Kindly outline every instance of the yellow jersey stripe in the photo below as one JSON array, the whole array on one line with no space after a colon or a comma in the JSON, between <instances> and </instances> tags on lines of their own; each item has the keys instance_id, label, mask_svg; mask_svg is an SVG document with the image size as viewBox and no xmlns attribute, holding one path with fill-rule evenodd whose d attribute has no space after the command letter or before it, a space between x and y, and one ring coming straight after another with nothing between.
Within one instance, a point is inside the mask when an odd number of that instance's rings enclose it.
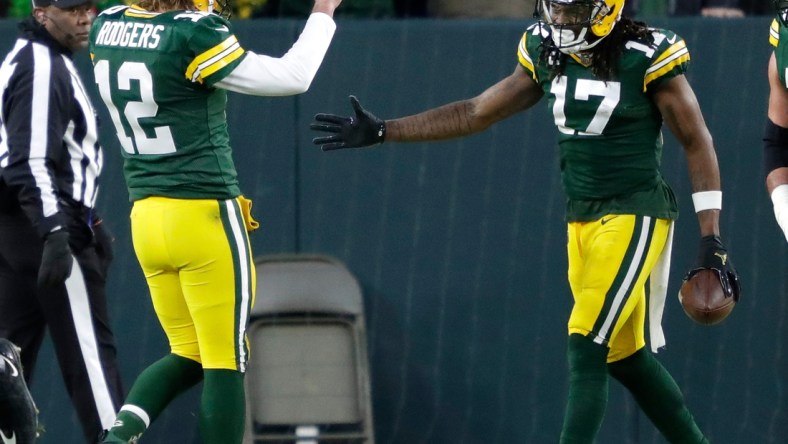
<instances>
[{"instance_id":1,"label":"yellow jersey stripe","mask_svg":"<svg viewBox=\"0 0 788 444\"><path fill-rule=\"evenodd\" d=\"M662 76L669 72L677 66L687 62L691 59L689 53L685 45L684 48L679 51L672 54L666 59L663 60L659 63L654 65L646 71L646 75L644 79L644 84L643 91L646 91L647 85Z\"/></svg>"},{"instance_id":2,"label":"yellow jersey stripe","mask_svg":"<svg viewBox=\"0 0 788 444\"><path fill-rule=\"evenodd\" d=\"M141 18L151 18L159 15L161 13L155 12L151 12L141 8L135 4L126 9L124 15L127 16Z\"/></svg>"},{"instance_id":3,"label":"yellow jersey stripe","mask_svg":"<svg viewBox=\"0 0 788 444\"><path fill-rule=\"evenodd\" d=\"M234 34L219 44L198 55L189 65L185 73L186 78L192 81L201 81L208 76L201 73L206 70L214 63L223 63L217 68L210 71L212 73L236 59L244 52ZM224 61L225 57L231 58ZM240 53L238 53L237 49L240 49Z\"/></svg>"},{"instance_id":4,"label":"yellow jersey stripe","mask_svg":"<svg viewBox=\"0 0 788 444\"><path fill-rule=\"evenodd\" d=\"M684 40L681 40L673 44L660 55L652 64L650 70L655 66L659 64L664 60L670 57L677 52L682 50L686 51L686 44Z\"/></svg>"},{"instance_id":5,"label":"yellow jersey stripe","mask_svg":"<svg viewBox=\"0 0 788 444\"><path fill-rule=\"evenodd\" d=\"M779 24L777 19L773 19L770 27L769 42L772 46L777 47L779 42Z\"/></svg>"},{"instance_id":6,"label":"yellow jersey stripe","mask_svg":"<svg viewBox=\"0 0 788 444\"><path fill-rule=\"evenodd\" d=\"M526 44L527 34L526 32L522 38L519 45L518 50L518 57L520 64L528 70L535 81L537 79L536 74L536 70L532 59L528 53Z\"/></svg>"},{"instance_id":7,"label":"yellow jersey stripe","mask_svg":"<svg viewBox=\"0 0 788 444\"><path fill-rule=\"evenodd\" d=\"M208 77L229 64L233 61L237 59L244 53L244 49L239 46L236 49L226 56L215 62L211 64L204 69L201 70L200 81Z\"/></svg>"}]
</instances>

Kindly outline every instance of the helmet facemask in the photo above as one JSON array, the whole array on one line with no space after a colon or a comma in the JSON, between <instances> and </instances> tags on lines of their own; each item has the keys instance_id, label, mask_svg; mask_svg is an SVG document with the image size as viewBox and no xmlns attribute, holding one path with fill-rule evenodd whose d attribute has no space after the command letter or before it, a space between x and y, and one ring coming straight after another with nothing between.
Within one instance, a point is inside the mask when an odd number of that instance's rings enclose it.
<instances>
[{"instance_id":1,"label":"helmet facemask","mask_svg":"<svg viewBox=\"0 0 788 444\"><path fill-rule=\"evenodd\" d=\"M569 54L591 49L612 31L615 24L620 18L624 0L538 0L537 11L540 17L550 28L552 41L560 51Z\"/></svg>"}]
</instances>

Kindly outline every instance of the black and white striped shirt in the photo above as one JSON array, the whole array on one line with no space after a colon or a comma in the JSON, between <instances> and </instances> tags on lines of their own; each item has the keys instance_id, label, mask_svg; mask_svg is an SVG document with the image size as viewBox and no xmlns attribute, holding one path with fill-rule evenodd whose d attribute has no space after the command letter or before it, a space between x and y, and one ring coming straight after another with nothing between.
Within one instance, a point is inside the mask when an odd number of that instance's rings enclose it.
<instances>
[{"instance_id":1,"label":"black and white striped shirt","mask_svg":"<svg viewBox=\"0 0 788 444\"><path fill-rule=\"evenodd\" d=\"M59 45L46 31L29 18L21 24L22 33L0 67L0 191L2 200L17 202L42 236L59 226L67 226L65 206L90 209L94 207L98 189L98 177L102 168L103 156L97 140L98 129L96 115L68 50Z\"/></svg>"}]
</instances>

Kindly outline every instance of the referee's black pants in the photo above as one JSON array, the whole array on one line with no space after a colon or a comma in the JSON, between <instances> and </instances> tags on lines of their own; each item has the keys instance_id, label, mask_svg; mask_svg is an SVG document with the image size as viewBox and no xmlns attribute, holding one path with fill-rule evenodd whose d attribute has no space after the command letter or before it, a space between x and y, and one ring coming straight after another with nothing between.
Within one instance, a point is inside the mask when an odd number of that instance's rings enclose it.
<instances>
[{"instance_id":1,"label":"referee's black pants","mask_svg":"<svg viewBox=\"0 0 788 444\"><path fill-rule=\"evenodd\" d=\"M124 396L116 359L116 347L107 312L105 285L105 266L98 254L94 241L74 254L76 260L70 276L64 285L42 292L37 291L37 275L42 253L43 243L25 216L20 212L12 215L0 213L0 336L9 339L22 349L21 357L27 383L31 384L39 350L48 326L67 391L78 414L87 443L96 443L102 430L110 428Z\"/></svg>"}]
</instances>

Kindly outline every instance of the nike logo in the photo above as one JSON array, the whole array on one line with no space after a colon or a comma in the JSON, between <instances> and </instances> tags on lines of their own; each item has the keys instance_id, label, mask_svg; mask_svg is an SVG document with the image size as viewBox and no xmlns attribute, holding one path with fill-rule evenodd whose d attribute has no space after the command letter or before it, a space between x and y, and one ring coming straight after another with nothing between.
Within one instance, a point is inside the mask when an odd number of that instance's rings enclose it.
<instances>
[{"instance_id":1,"label":"nike logo","mask_svg":"<svg viewBox=\"0 0 788 444\"><path fill-rule=\"evenodd\" d=\"M671 45L675 43L677 39L677 36L675 35L671 36L673 37L667 38L668 43L672 44Z\"/></svg>"},{"instance_id":2,"label":"nike logo","mask_svg":"<svg viewBox=\"0 0 788 444\"><path fill-rule=\"evenodd\" d=\"M11 375L12 377L16 377L20 374L18 370L14 364L10 359L3 355L0 355L2 358L7 364L11 369ZM0 433L2 433L1 430Z\"/></svg>"},{"instance_id":3,"label":"nike logo","mask_svg":"<svg viewBox=\"0 0 788 444\"><path fill-rule=\"evenodd\" d=\"M2 439L3 443L4 444L15 444L17 443L14 430L11 432L11 436L10 437L5 435L5 434L1 429L0 431L0 438Z\"/></svg>"},{"instance_id":4,"label":"nike logo","mask_svg":"<svg viewBox=\"0 0 788 444\"><path fill-rule=\"evenodd\" d=\"M215 28L214 29L220 32L229 32L229 28L225 25Z\"/></svg>"},{"instance_id":5,"label":"nike logo","mask_svg":"<svg viewBox=\"0 0 788 444\"><path fill-rule=\"evenodd\" d=\"M610 221L618 217L619 216L613 216L609 217L607 219L603 218L600 221L601 224L604 225Z\"/></svg>"},{"instance_id":6,"label":"nike logo","mask_svg":"<svg viewBox=\"0 0 788 444\"><path fill-rule=\"evenodd\" d=\"M724 266L727 260L727 255L728 254L715 252L714 255L720 258L723 266Z\"/></svg>"}]
</instances>

